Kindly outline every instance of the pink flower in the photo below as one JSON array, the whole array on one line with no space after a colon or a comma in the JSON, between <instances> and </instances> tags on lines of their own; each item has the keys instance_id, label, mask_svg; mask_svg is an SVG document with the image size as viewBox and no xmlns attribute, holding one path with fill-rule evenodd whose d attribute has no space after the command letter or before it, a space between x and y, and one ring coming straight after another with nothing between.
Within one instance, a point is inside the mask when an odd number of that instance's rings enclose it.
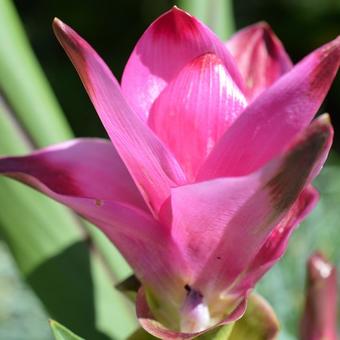
<instances>
[{"instance_id":1,"label":"pink flower","mask_svg":"<svg viewBox=\"0 0 340 340\"><path fill-rule=\"evenodd\" d=\"M332 264L327 261L323 255L319 253L314 253L309 259L307 267L307 290L304 315L301 324L301 340L317 340L322 339L333 340L337 340L337 322L336 318L337 298L337 291L336 268Z\"/></svg>"},{"instance_id":2,"label":"pink flower","mask_svg":"<svg viewBox=\"0 0 340 340\"><path fill-rule=\"evenodd\" d=\"M85 87L112 142L96 139L80 139L47 148L24 157L8 157L0 160L0 172L25 183L67 205L99 227L118 248L133 268L143 286L137 298L137 313L143 327L160 338L188 338L218 324L234 321L244 313L247 295L261 277L284 253L291 232L313 207L318 196L310 184L325 162L332 140L332 128L326 115L311 122L327 92L339 66L340 42L339 38L314 51L294 67L278 39L266 24L261 23L241 30L225 45L201 22L178 8L173 8L155 21L141 37L128 60L120 85L100 57L75 31L57 19L54 23L55 33L77 70Z\"/></svg>"}]
</instances>

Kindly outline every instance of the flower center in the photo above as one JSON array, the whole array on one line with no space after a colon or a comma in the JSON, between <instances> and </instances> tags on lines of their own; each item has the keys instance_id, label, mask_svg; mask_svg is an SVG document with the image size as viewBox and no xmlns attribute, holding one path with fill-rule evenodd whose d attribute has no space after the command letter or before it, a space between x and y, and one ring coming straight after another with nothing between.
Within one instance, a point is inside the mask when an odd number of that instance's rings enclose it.
<instances>
[{"instance_id":1,"label":"flower center","mask_svg":"<svg viewBox=\"0 0 340 340\"><path fill-rule=\"evenodd\" d=\"M181 308L180 312L181 316L180 321L181 319L180 327L182 332L192 333L193 332L198 332L204 330L209 327L210 321L210 314L208 306L205 304L204 299L202 293L194 289L188 285L186 285L185 288L187 292L187 295Z\"/></svg>"}]
</instances>

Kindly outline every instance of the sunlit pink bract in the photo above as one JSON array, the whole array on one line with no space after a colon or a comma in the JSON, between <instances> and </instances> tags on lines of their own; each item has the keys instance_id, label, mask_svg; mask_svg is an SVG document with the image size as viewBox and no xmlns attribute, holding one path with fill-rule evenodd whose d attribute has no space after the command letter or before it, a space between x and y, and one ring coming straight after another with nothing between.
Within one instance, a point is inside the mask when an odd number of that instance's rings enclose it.
<instances>
[{"instance_id":1,"label":"sunlit pink bract","mask_svg":"<svg viewBox=\"0 0 340 340\"><path fill-rule=\"evenodd\" d=\"M55 33L75 67L111 140L78 139L47 148L22 157L8 157L0 159L0 172L27 184L70 207L99 227L118 248L132 267L142 286L137 298L137 314L143 327L159 338L190 338L218 324L230 322L242 316L247 296L258 280L283 254L292 231L314 206L318 196L311 183L325 162L332 140L332 129L328 116L324 115L311 122L322 102L339 67L340 43L339 38L317 49L293 67L281 43L266 23L259 23L241 30L226 43L221 42L215 34L201 22L178 8L174 8L154 21L137 43L126 65L120 85L100 57L75 31L59 20L54 21Z\"/></svg>"}]
</instances>

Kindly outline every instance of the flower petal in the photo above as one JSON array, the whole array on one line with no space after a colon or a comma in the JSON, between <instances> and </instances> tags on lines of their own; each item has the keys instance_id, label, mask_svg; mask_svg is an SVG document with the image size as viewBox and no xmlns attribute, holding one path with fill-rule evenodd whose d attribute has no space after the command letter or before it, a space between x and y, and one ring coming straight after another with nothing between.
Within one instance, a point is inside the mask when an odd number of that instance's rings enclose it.
<instances>
[{"instance_id":1,"label":"flower petal","mask_svg":"<svg viewBox=\"0 0 340 340\"><path fill-rule=\"evenodd\" d=\"M188 178L194 178L198 169L222 134L226 131L243 110L246 104L246 100L229 75L221 59L214 54L209 53L200 56L189 62L169 84L156 100L151 109L148 123L158 136L166 143L185 171Z\"/></svg>"},{"instance_id":2,"label":"flower petal","mask_svg":"<svg viewBox=\"0 0 340 340\"><path fill-rule=\"evenodd\" d=\"M263 22L249 26L237 32L226 44L226 46L235 59L238 67L245 82L245 92L248 100L252 100L265 90L284 74L292 68L292 63L281 42L277 37L268 24Z\"/></svg>"},{"instance_id":3,"label":"flower petal","mask_svg":"<svg viewBox=\"0 0 340 340\"><path fill-rule=\"evenodd\" d=\"M288 152L274 160L256 172L248 176L232 178L222 178L180 187L172 189L172 214L173 218L172 233L186 257L193 274L188 284L195 289L200 291L209 301L210 295L216 294L227 287L240 274L244 271L259 251L268 236L289 210L299 196L304 187L308 185L321 168L330 148L332 137L332 128L326 119L322 118L317 120L303 132Z\"/></svg>"},{"instance_id":4,"label":"flower petal","mask_svg":"<svg viewBox=\"0 0 340 340\"><path fill-rule=\"evenodd\" d=\"M301 194L288 213L272 231L249 267L245 272L241 281L234 287L233 292L236 293L246 292L250 287L254 287L257 281L282 257L286 251L291 234L296 229L299 224L312 210L315 206L319 198L319 194L312 186L308 186Z\"/></svg>"},{"instance_id":5,"label":"flower petal","mask_svg":"<svg viewBox=\"0 0 340 340\"><path fill-rule=\"evenodd\" d=\"M250 173L256 170L285 149L295 135L309 124L322 102L339 67L340 61L340 37L312 53L304 59L247 107L240 117L233 125L221 138L219 142L212 151L199 172L198 179L203 180L219 177L242 176Z\"/></svg>"},{"instance_id":6,"label":"flower petal","mask_svg":"<svg viewBox=\"0 0 340 340\"><path fill-rule=\"evenodd\" d=\"M186 333L169 329L156 320L155 319L148 305L144 290L142 287L138 292L137 296L136 307L136 312L139 322L144 329L149 333L157 338L162 339L174 339L179 340L192 339L209 331L221 325L231 323L241 318L246 310L247 305L245 299L223 320L215 325L204 330L199 332L190 333Z\"/></svg>"},{"instance_id":7,"label":"flower petal","mask_svg":"<svg viewBox=\"0 0 340 340\"><path fill-rule=\"evenodd\" d=\"M17 176L21 173L36 179L52 191L62 195L86 197L95 200L104 200L119 201L139 208L147 212L148 210L139 192L127 170L110 141L102 139L88 138L82 138L63 143L45 148L26 156L0 158L0 173Z\"/></svg>"},{"instance_id":8,"label":"flower petal","mask_svg":"<svg viewBox=\"0 0 340 340\"><path fill-rule=\"evenodd\" d=\"M174 158L152 132L131 109L122 96L119 85L107 66L92 48L73 30L56 18L53 26L56 35L76 68L91 99L112 141L147 203L153 212L157 211L169 194L170 187L185 181L185 176Z\"/></svg>"},{"instance_id":9,"label":"flower petal","mask_svg":"<svg viewBox=\"0 0 340 340\"><path fill-rule=\"evenodd\" d=\"M122 79L122 90L129 103L132 107L143 119L147 119L149 111L154 101L165 87L184 66L193 59L202 54L209 53L214 53L222 60L229 73L238 86L242 88L242 82L241 77L233 59L223 44L219 39L209 28L186 12L175 7L157 19L146 31L136 45L125 68Z\"/></svg>"},{"instance_id":10,"label":"flower petal","mask_svg":"<svg viewBox=\"0 0 340 340\"><path fill-rule=\"evenodd\" d=\"M99 227L117 247L134 269L139 279L157 294L168 295L172 299L176 296L178 288L183 289L184 284L179 277L185 269L185 264L181 260L181 255L170 238L167 229L162 227L151 215L124 165L110 143L102 140L83 139L64 143L44 149L27 156L0 158L0 174L20 181L42 192L48 196L66 205Z\"/></svg>"}]
</instances>

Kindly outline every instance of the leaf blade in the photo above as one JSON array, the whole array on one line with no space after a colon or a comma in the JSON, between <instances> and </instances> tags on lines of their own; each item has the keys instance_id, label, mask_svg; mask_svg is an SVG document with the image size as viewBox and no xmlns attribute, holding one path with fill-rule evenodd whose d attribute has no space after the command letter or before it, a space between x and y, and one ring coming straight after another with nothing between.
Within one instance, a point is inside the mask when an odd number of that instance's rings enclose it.
<instances>
[{"instance_id":1,"label":"leaf blade","mask_svg":"<svg viewBox=\"0 0 340 340\"><path fill-rule=\"evenodd\" d=\"M85 339L78 336L68 329L59 323L53 320L50 320L50 326L52 331L53 337L54 335L55 340L83 340Z\"/></svg>"}]
</instances>

